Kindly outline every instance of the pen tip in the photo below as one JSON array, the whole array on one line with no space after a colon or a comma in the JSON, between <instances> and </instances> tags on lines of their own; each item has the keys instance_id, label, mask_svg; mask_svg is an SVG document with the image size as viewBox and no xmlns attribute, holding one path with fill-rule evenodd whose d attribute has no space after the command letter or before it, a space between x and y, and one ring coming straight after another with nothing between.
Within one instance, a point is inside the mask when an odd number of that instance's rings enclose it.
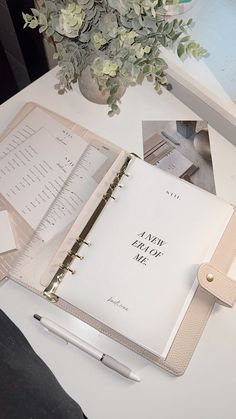
<instances>
[{"instance_id":1,"label":"pen tip","mask_svg":"<svg viewBox=\"0 0 236 419\"><path fill-rule=\"evenodd\" d=\"M41 316L37 314L34 314L33 317L39 321L41 320Z\"/></svg>"},{"instance_id":2,"label":"pen tip","mask_svg":"<svg viewBox=\"0 0 236 419\"><path fill-rule=\"evenodd\" d=\"M129 378L134 381L139 382L141 381L139 377L132 371L131 371L129 375Z\"/></svg>"}]
</instances>

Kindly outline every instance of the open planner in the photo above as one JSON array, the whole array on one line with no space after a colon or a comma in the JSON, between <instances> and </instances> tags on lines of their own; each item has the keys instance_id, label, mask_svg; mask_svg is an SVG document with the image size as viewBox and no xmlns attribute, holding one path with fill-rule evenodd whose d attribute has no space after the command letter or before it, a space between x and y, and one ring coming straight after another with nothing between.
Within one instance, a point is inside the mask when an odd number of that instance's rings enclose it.
<instances>
[{"instance_id":1,"label":"open planner","mask_svg":"<svg viewBox=\"0 0 236 419\"><path fill-rule=\"evenodd\" d=\"M236 297L236 282L227 275L234 259L236 246L236 215L233 207L215 196L148 164L135 155L124 151L82 127L30 102L20 112L2 136L0 144L0 209L7 209L11 215L19 244L18 250L0 256L0 266L1 278L8 276L62 308L98 330L175 375L182 375L189 362L216 301L232 308Z\"/></svg>"}]
</instances>

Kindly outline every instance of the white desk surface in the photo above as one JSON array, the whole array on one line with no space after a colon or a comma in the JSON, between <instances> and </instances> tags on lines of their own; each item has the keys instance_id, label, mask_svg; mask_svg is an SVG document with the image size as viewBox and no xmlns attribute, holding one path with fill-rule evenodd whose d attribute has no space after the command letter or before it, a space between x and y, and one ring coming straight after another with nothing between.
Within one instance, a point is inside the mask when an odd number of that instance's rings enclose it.
<instances>
[{"instance_id":1,"label":"white desk surface","mask_svg":"<svg viewBox=\"0 0 236 419\"><path fill-rule=\"evenodd\" d=\"M89 419L158 419L211 419L235 419L236 371L236 310L216 306L185 375L177 378L169 374L92 329L50 303L9 280L0 287L0 306L22 331L41 358L46 362L64 388L82 407ZM110 119L106 114L107 110L105 106L91 104L76 91L60 97L53 89L55 82L55 69L6 102L0 108L0 132L8 124L18 110L28 101L35 101L83 125L125 148L140 154L142 153L142 139L141 120L160 120L191 119L197 116L167 91L161 96L156 95L149 83L128 90L122 101L121 114ZM44 331L31 316L35 313L48 317L56 321L129 366L141 376L141 383L131 382L105 367L87 355ZM211 128L213 158L217 190L220 196L236 204L236 149Z\"/></svg>"}]
</instances>

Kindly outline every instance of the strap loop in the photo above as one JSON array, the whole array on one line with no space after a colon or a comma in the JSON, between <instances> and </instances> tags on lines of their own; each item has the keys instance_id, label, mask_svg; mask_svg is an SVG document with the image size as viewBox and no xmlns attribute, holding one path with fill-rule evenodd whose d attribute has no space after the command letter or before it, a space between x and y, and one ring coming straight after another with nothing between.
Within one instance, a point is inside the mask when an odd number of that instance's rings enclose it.
<instances>
[{"instance_id":1,"label":"strap loop","mask_svg":"<svg viewBox=\"0 0 236 419\"><path fill-rule=\"evenodd\" d=\"M217 269L213 266L209 264L204 264L199 267L198 273L198 279L200 284L206 291L210 293L217 298L218 302L232 308L236 300L236 281L230 278L224 273Z\"/></svg>"}]
</instances>

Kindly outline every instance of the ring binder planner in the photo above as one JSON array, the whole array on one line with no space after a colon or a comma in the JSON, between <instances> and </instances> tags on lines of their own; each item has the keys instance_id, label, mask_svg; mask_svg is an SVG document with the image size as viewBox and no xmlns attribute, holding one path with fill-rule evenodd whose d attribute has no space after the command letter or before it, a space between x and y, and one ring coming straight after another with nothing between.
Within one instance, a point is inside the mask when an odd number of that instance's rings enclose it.
<instances>
[{"instance_id":1,"label":"ring binder planner","mask_svg":"<svg viewBox=\"0 0 236 419\"><path fill-rule=\"evenodd\" d=\"M28 243L20 253L16 263L7 272L9 276L20 284L55 303L61 308L155 364L175 375L183 374L194 352L215 303L220 302L230 307L236 302L236 288L227 273L235 256L236 213L232 206L214 196L151 166L123 150L116 148L115 156L101 176L96 189L87 199L82 211L67 230L46 243L39 239L40 228L46 228L51 219L45 218L33 236L27 235ZM91 141L95 140L99 150L104 140L65 119L51 113L49 117L58 120ZM27 115L40 107L29 103L20 113L12 126L16 126ZM60 194L49 212L52 216L54 208L64 207ZM109 201L119 198L118 192L122 187L121 198L109 205ZM112 145L105 141L110 150ZM43 110L48 117L49 111Z\"/></svg>"},{"instance_id":2,"label":"ring binder planner","mask_svg":"<svg viewBox=\"0 0 236 419\"><path fill-rule=\"evenodd\" d=\"M84 258L84 257L75 253L69 252L68 252L71 256L79 258L81 260L85 259Z\"/></svg>"},{"instance_id":3,"label":"ring binder planner","mask_svg":"<svg viewBox=\"0 0 236 419\"><path fill-rule=\"evenodd\" d=\"M185 317L182 322L178 333L177 333L175 342L171 348L165 361L164 360L144 348L140 348L140 346L136 345L134 341L126 339L124 333L120 334L116 332L107 326L108 317L106 317L102 324L98 324L95 320L97 318L93 311L90 314L92 318L86 317L84 311L87 309L81 304L82 298L83 300L86 293L85 288L91 289L91 284L86 274L88 273L90 268L84 271L84 266L79 265L75 263L73 264L73 268L77 266L82 268L78 270L78 276L75 276L75 280L72 279L72 283L68 277L68 282L65 278L60 286L56 291L57 297L59 297L58 304L64 305L66 301L71 303L73 312L76 310L76 307L81 307L79 313L79 317L86 321L90 324L97 327L101 331L109 336L114 338L153 362L167 369L176 374L182 373L187 364L187 358L189 361L189 351L188 344L193 349L190 342L193 342L196 347L196 340L200 335L202 331L202 327L206 319L206 315L209 315L209 312L205 306L205 304L210 306L211 299L203 293L201 289L198 289L195 296L192 301L193 301L188 310ZM99 219L95 226L95 231L93 228L92 235L94 241L96 236L96 249L94 249L93 254L89 253L87 263L88 268L91 262L91 275L94 276L93 269L95 273L96 271L96 276L98 276L94 285L96 288L96 283L99 278L100 281L99 275L96 270L96 265L94 265L96 259L94 257L94 251L100 253L101 257L105 254L107 258L111 257L111 253L104 253L104 249L108 252L109 245L103 244L101 243L109 243L108 237L112 238L112 235L106 234L105 229L109 229L107 222L109 222L109 214L106 218L107 211L104 207L104 213L101 214L104 224L102 230L99 229L99 225L101 225L101 219ZM134 166L138 163L134 160L130 166L130 169L132 178L132 182L127 182L124 192L122 194L123 198L118 201L119 207L111 205L108 209L111 210L107 213L110 214L113 213L114 219L118 221L117 214L114 209L118 208L121 209L123 205L124 200L123 200L126 195L125 201L126 209L130 205L133 199L133 194L127 203L127 194L131 193L134 187L133 182L137 184L138 180L141 180L136 178L136 172L134 172ZM160 194L158 190L158 183L161 182L158 178L161 177L161 173L158 173L158 177L156 180L156 184L153 185L152 190L152 197L156 187L156 192L159 198ZM179 235L181 232L181 240L184 234L191 244L191 231L186 231L179 229ZM191 217L191 213L194 209L197 217L196 209L192 203L188 208L189 214L184 213L184 217ZM140 322L140 327L144 326L144 324L146 329L148 325L146 321L145 313L143 313L143 318ZM145 280L149 288L150 286L150 278L145 276L145 267L143 272L143 280ZM134 289L136 294L138 299L138 287L137 289L138 278L135 278L135 283L133 283ZM135 219L138 218L139 222L144 220L140 216L140 210L139 213L139 218L136 214L133 218L131 225L135 223ZM114 297L110 297L108 300L113 302L113 304L121 304L118 299L114 299ZM125 271L118 266L117 258L113 255L115 265L121 272ZM142 242L136 242L140 249L145 249L149 246L145 246ZM162 240L156 238L152 234L150 239L154 243ZM98 297L96 291L96 298L92 300L91 307L90 309L93 310L93 304L96 304L96 300ZM126 222L122 229L125 235L125 230L130 228ZM113 280L113 277L104 269L104 276L108 275L107 276ZM97 227L102 235L100 241L98 241L99 236L98 235L96 227ZM195 191L196 193L195 188L193 193L192 186L188 192L192 191L194 200L196 200L195 195ZM168 218L168 223L172 225L172 229L176 223L169 219ZM131 272L127 271L125 277L130 280ZM119 241L119 236L116 230L116 236L115 240L122 244L122 241ZM136 207L141 206L145 211L145 205L143 206L139 200ZM165 178L165 183L163 183L164 187L168 184L169 178ZM114 250L114 254L117 247L115 247L115 243L110 241ZM124 260L124 253L120 257L121 265ZM102 281L98 282L96 290L101 287ZM232 208L228 207L229 211L227 218L232 212ZM192 328L192 321L194 324L194 329L188 328L190 323ZM147 178L146 182L150 189L151 185ZM86 301L86 304L90 304L89 303L90 296L88 296ZM179 331L182 337L182 341L179 341ZM180 224L179 219L175 211L175 215L178 220L178 224ZM112 189L109 187L109 194L112 194ZM124 215L120 214L121 222L123 219ZM150 250L152 253L156 251L151 247ZM164 275L163 276L164 283L167 279ZM84 289L82 284L80 285L83 280L84 277ZM81 290L83 294L81 298L79 296ZM124 299L126 298L125 292L122 294ZM160 208L155 210L159 212L156 214L160 213ZM113 295L113 291L108 291L111 293L108 295ZM158 226L159 224L158 217L156 222ZM184 345L186 345L187 351L184 350ZM164 206L162 211L167 211ZM118 278L114 279L115 285ZM149 299L150 297L149 305L152 297L150 294ZM204 312L203 319L200 315ZM184 188L184 182L183 185L181 180L180 183ZM123 278L119 278L119 282L121 282ZM188 199L192 201L191 195ZM212 211L210 211L211 216L213 217ZM183 190L181 194L183 200ZM145 197L149 196L146 192ZM159 207L160 203L161 202L157 201ZM175 204L175 209L177 212L177 208ZM122 285L127 287L126 283ZM148 311L148 306L146 306L146 310ZM217 236L216 243L218 240L218 234ZM155 300L158 296L156 293ZM205 241L205 233L203 237ZM87 306L88 313L90 311ZM140 165L144 164L141 161ZM99 310L96 314L99 315ZM156 318L158 322L158 315ZM144 196L143 192L141 196ZM215 199L213 196L211 199ZM154 200L150 202L154 203ZM185 320L185 319L187 319L187 324ZM179 350L176 352L176 348ZM205 211L206 213L206 209L204 206ZM175 189L177 186L175 184ZM183 226L181 222L182 229ZM175 236L178 234L176 232ZM147 234L148 237L151 236ZM129 251L127 247L127 252ZM158 275L156 279L158 280ZM196 308L193 310L194 306ZM219 220L217 215L218 222ZM132 269L132 266L129 267ZM170 298L170 295L167 296ZM168 308L165 309L168 311ZM217 227L217 225L213 228ZM176 248L175 254L177 250ZM100 320L102 322L101 317ZM177 214L181 215L180 213ZM111 272L112 270L108 271Z\"/></svg>"},{"instance_id":4,"label":"ring binder planner","mask_svg":"<svg viewBox=\"0 0 236 419\"><path fill-rule=\"evenodd\" d=\"M75 270L72 269L68 266L64 266L63 263L60 267L60 268L68 271L73 274L75 273Z\"/></svg>"}]
</instances>

